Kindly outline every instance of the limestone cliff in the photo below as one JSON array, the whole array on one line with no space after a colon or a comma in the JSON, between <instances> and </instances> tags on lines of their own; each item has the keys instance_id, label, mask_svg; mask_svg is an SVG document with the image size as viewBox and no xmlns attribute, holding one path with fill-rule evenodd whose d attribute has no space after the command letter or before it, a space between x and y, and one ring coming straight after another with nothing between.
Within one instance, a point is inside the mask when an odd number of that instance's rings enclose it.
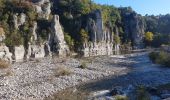
<instances>
[{"instance_id":1,"label":"limestone cliff","mask_svg":"<svg viewBox=\"0 0 170 100\"><path fill-rule=\"evenodd\" d=\"M144 21L141 15L136 14L138 13L133 12L129 13L129 12L125 13L122 13L123 20L125 33L125 38L130 39L131 39L132 44L134 49L139 49L144 47L143 42L144 35L145 31L144 32L145 28L144 25Z\"/></svg>"},{"instance_id":2,"label":"limestone cliff","mask_svg":"<svg viewBox=\"0 0 170 100\"><path fill-rule=\"evenodd\" d=\"M89 41L85 43L84 44L82 50L83 55L86 57L90 56L107 55L112 55L113 53L113 37L112 30L111 30L106 27L104 27L102 17L102 15L100 10L97 10L93 12L89 15L87 22L86 29L89 34Z\"/></svg>"},{"instance_id":3,"label":"limestone cliff","mask_svg":"<svg viewBox=\"0 0 170 100\"><path fill-rule=\"evenodd\" d=\"M69 48L66 44L65 40L64 39L64 34L61 26L59 22L59 17L58 15L54 15L53 18L51 26L52 32L49 37L49 41L50 49L55 52L58 52L56 53L60 56L65 56L69 54Z\"/></svg>"}]
</instances>

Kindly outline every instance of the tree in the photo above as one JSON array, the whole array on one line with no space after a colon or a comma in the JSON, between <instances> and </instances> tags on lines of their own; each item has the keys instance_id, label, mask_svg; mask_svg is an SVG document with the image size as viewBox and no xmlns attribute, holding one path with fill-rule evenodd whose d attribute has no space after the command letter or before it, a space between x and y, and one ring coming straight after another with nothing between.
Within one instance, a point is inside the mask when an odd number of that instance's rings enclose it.
<instances>
[{"instance_id":1,"label":"tree","mask_svg":"<svg viewBox=\"0 0 170 100\"><path fill-rule=\"evenodd\" d=\"M87 32L83 29L80 30L81 42L83 43L88 41L89 35L88 37L88 32Z\"/></svg>"},{"instance_id":2,"label":"tree","mask_svg":"<svg viewBox=\"0 0 170 100\"><path fill-rule=\"evenodd\" d=\"M145 40L150 42L153 41L153 36L154 36L152 32L146 32L145 35Z\"/></svg>"},{"instance_id":3,"label":"tree","mask_svg":"<svg viewBox=\"0 0 170 100\"><path fill-rule=\"evenodd\" d=\"M121 41L119 36L118 35L114 35L114 41L117 46L118 43L119 45Z\"/></svg>"},{"instance_id":4,"label":"tree","mask_svg":"<svg viewBox=\"0 0 170 100\"><path fill-rule=\"evenodd\" d=\"M146 45L150 45L150 44L153 40L153 36L154 36L152 32L147 32L146 31L145 36Z\"/></svg>"},{"instance_id":5,"label":"tree","mask_svg":"<svg viewBox=\"0 0 170 100\"><path fill-rule=\"evenodd\" d=\"M71 50L75 49L74 48L74 41L68 33L65 33L64 36L64 38L70 49Z\"/></svg>"}]
</instances>

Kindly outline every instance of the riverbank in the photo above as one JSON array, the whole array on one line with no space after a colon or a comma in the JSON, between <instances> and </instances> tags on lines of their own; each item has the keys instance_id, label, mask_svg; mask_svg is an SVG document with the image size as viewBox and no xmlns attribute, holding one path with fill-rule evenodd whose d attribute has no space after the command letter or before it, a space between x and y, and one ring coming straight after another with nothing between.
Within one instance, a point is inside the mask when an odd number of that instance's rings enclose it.
<instances>
[{"instance_id":1,"label":"riverbank","mask_svg":"<svg viewBox=\"0 0 170 100\"><path fill-rule=\"evenodd\" d=\"M4 69L0 69L0 99L7 100L15 99L20 100L42 100L45 98L50 97L54 94L59 92L70 87L73 87L77 85L85 82L89 82L93 80L98 80L107 77L115 75L120 74L122 75L127 73L129 71L127 67L129 64L134 63L126 58L128 57L121 55L123 56L114 56L106 57L108 56L96 57L92 57L80 59L72 58L58 59L60 58L49 58L39 59L31 61L20 63L15 63L9 66L8 68ZM87 64L85 68L80 68L79 66L83 63Z\"/></svg>"},{"instance_id":2,"label":"riverbank","mask_svg":"<svg viewBox=\"0 0 170 100\"><path fill-rule=\"evenodd\" d=\"M127 92L129 88L135 91L141 86L146 87L148 88L146 89L154 89L160 86L170 83L170 69L166 67L160 66L152 63L149 58L148 55L149 54L143 54L139 53L137 54L118 56L112 56L113 58L116 57L115 61L119 58L120 58L133 63L125 64L127 65L122 65L124 64L123 62L118 64L119 65L123 66L129 70L125 73L124 74L116 73L113 75L108 77L102 78L104 79L97 80L82 84L76 87L70 88L72 89L65 90L56 94L49 100L53 100L57 99L62 100L67 100L71 96L78 99L73 99L76 100L86 100L90 98L92 98L89 100L93 100L93 98L96 98L104 100L107 98L111 98L107 100L111 100L114 98L113 95L110 95L109 97L108 93L118 87L120 89L121 87L122 92ZM159 93L158 95L154 96L154 95L150 97L156 98L158 99L150 99L153 100L161 100L162 96L167 95L165 96L169 95L170 91L168 92L164 93ZM105 94L106 92L107 96L106 95L102 95L100 94ZM134 99L130 98L133 100L137 100L134 98ZM166 91L168 90L164 90L162 91ZM81 98L77 97L80 96ZM130 90L129 90L129 91L133 92ZM135 96L130 96L133 97Z\"/></svg>"}]
</instances>

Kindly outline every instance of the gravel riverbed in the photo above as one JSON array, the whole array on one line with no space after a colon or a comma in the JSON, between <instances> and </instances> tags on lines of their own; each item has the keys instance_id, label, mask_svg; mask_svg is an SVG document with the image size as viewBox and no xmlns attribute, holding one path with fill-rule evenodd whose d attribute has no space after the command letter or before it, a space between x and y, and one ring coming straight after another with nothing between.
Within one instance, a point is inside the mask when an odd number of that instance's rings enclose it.
<instances>
[{"instance_id":1,"label":"gravel riverbed","mask_svg":"<svg viewBox=\"0 0 170 100\"><path fill-rule=\"evenodd\" d=\"M66 58L62 59L58 58L46 58L29 61L20 63L15 63L10 65L9 68L4 69L0 69L0 99L3 100L41 100L67 88L75 86L81 83L88 82L92 80L96 80L117 74L124 74L129 71L126 65L133 63L133 61L129 60L124 56L104 56L102 57L93 57L80 59L72 58ZM62 69L62 71L64 67L65 72L70 73L66 75L59 75L58 71ZM79 66L83 63L87 64L87 68L83 69L79 68Z\"/></svg>"}]
</instances>

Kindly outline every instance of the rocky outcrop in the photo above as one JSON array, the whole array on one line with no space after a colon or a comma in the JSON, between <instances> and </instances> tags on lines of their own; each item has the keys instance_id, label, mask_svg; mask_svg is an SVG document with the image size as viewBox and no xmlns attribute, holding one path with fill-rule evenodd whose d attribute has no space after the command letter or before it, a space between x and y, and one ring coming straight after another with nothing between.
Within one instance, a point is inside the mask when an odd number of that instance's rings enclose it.
<instances>
[{"instance_id":1,"label":"rocky outcrop","mask_svg":"<svg viewBox=\"0 0 170 100\"><path fill-rule=\"evenodd\" d=\"M0 42L4 42L2 41L5 40L6 37L5 34L4 30L1 26L0 29Z\"/></svg>"},{"instance_id":2,"label":"rocky outcrop","mask_svg":"<svg viewBox=\"0 0 170 100\"><path fill-rule=\"evenodd\" d=\"M89 34L89 41L84 43L82 50L82 54L86 57L90 56L107 55L112 55L113 53L113 37L112 30L108 28L103 26L103 22L101 12L100 10L95 10L97 11L92 12L89 16L87 23L86 29Z\"/></svg>"},{"instance_id":3,"label":"rocky outcrop","mask_svg":"<svg viewBox=\"0 0 170 100\"><path fill-rule=\"evenodd\" d=\"M141 15L139 15L134 12L130 13L123 13L122 17L123 17L124 28L125 32L125 38L127 39L131 39L132 43L134 49L139 49L144 47L143 43L144 33L145 28L144 27L144 21Z\"/></svg>"},{"instance_id":4,"label":"rocky outcrop","mask_svg":"<svg viewBox=\"0 0 170 100\"><path fill-rule=\"evenodd\" d=\"M14 61L19 62L24 60L25 50L24 46L22 45L18 46L15 46L13 49L13 56L12 57Z\"/></svg>"},{"instance_id":5,"label":"rocky outcrop","mask_svg":"<svg viewBox=\"0 0 170 100\"><path fill-rule=\"evenodd\" d=\"M50 19L49 18L50 13L51 15L51 4L49 0L34 0L32 1L34 4L34 8L35 6L36 11L38 14L40 18Z\"/></svg>"},{"instance_id":6,"label":"rocky outcrop","mask_svg":"<svg viewBox=\"0 0 170 100\"><path fill-rule=\"evenodd\" d=\"M14 28L17 29L18 29L18 27L24 24L26 20L26 15L23 13L19 14L17 13L13 15L13 20Z\"/></svg>"},{"instance_id":7,"label":"rocky outcrop","mask_svg":"<svg viewBox=\"0 0 170 100\"><path fill-rule=\"evenodd\" d=\"M9 48L7 46L3 45L1 45L0 48L0 59L1 59L11 62L12 60L12 53L9 52Z\"/></svg>"},{"instance_id":8,"label":"rocky outcrop","mask_svg":"<svg viewBox=\"0 0 170 100\"><path fill-rule=\"evenodd\" d=\"M44 45L29 45L29 49L28 50L29 52L28 53L29 57L34 58L41 58L45 57L45 52Z\"/></svg>"},{"instance_id":9,"label":"rocky outcrop","mask_svg":"<svg viewBox=\"0 0 170 100\"><path fill-rule=\"evenodd\" d=\"M49 42L50 50L54 52L58 52L56 53L60 56L67 56L65 55L69 54L69 48L66 43L64 39L64 34L61 26L59 22L59 17L58 15L54 15L53 18L51 26L52 32L49 37Z\"/></svg>"}]
</instances>

